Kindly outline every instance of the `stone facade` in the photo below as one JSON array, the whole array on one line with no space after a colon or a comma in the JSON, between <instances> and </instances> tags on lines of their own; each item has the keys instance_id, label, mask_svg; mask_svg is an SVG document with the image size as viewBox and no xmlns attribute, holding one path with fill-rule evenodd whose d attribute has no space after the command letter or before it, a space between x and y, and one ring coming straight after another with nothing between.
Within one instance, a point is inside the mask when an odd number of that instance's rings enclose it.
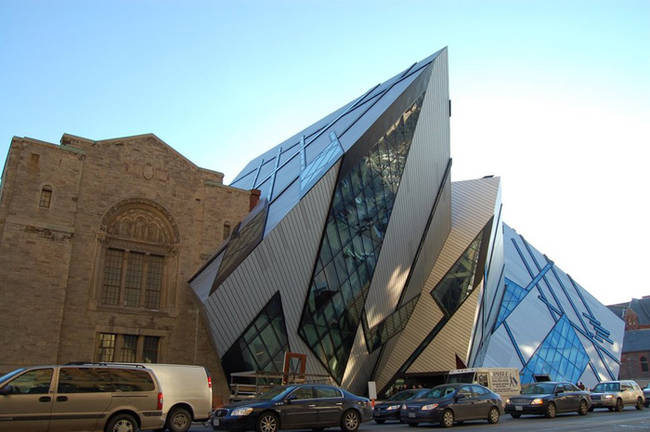
<instances>
[{"instance_id":1,"label":"stone facade","mask_svg":"<svg viewBox=\"0 0 650 432\"><path fill-rule=\"evenodd\" d=\"M205 365L212 374L216 396L225 396L227 389L220 363L187 280L218 247L256 202L258 193L222 185L223 174L197 167L153 134L98 141L94 141L65 134L58 145L27 138L13 138L5 165L0 192L0 344L0 372L24 365L101 360L101 334L117 335L113 351L116 357L131 344L137 351L136 361L143 361L148 344L153 343L158 362ZM139 273L134 270L131 259L141 260ZM116 273L117 277L112 288L109 278Z\"/></svg>"}]
</instances>

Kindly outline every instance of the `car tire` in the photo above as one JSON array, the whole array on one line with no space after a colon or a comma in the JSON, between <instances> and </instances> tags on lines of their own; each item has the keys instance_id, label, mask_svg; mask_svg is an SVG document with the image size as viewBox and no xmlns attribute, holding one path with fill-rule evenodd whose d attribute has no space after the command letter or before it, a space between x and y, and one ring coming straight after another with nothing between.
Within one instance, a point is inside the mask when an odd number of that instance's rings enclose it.
<instances>
[{"instance_id":1,"label":"car tire","mask_svg":"<svg viewBox=\"0 0 650 432\"><path fill-rule=\"evenodd\" d=\"M608 407L608 409L610 412L614 411L614 407Z\"/></svg>"},{"instance_id":2,"label":"car tire","mask_svg":"<svg viewBox=\"0 0 650 432\"><path fill-rule=\"evenodd\" d=\"M619 412L623 410L624 409L624 405L622 399L618 398L616 402L615 411Z\"/></svg>"},{"instance_id":3,"label":"car tire","mask_svg":"<svg viewBox=\"0 0 650 432\"><path fill-rule=\"evenodd\" d=\"M500 413L498 408L493 406L489 411L487 420L489 424L497 424L499 421L500 417Z\"/></svg>"},{"instance_id":4,"label":"car tire","mask_svg":"<svg viewBox=\"0 0 650 432\"><path fill-rule=\"evenodd\" d=\"M555 404L551 402L551 403L548 404L545 411L545 417L548 418L554 418L556 415L556 408Z\"/></svg>"},{"instance_id":5,"label":"car tire","mask_svg":"<svg viewBox=\"0 0 650 432\"><path fill-rule=\"evenodd\" d=\"M519 413L511 413L511 415L510 413L511 417L517 419L521 417L521 414Z\"/></svg>"},{"instance_id":6,"label":"car tire","mask_svg":"<svg viewBox=\"0 0 650 432\"><path fill-rule=\"evenodd\" d=\"M341 419L341 430L344 432L355 432L359 427L361 422L359 413L355 409L351 409L344 412Z\"/></svg>"},{"instance_id":7,"label":"car tire","mask_svg":"<svg viewBox=\"0 0 650 432\"><path fill-rule=\"evenodd\" d=\"M271 412L263 412L258 418L256 424L256 432L277 432L279 429L279 421L278 416Z\"/></svg>"},{"instance_id":8,"label":"car tire","mask_svg":"<svg viewBox=\"0 0 650 432\"><path fill-rule=\"evenodd\" d=\"M635 407L638 410L642 410L643 408L643 402L641 398L640 397L636 399L638 400L637 401Z\"/></svg>"},{"instance_id":9,"label":"car tire","mask_svg":"<svg viewBox=\"0 0 650 432\"><path fill-rule=\"evenodd\" d=\"M591 412L593 412L595 408L592 406L590 407L589 407L588 411Z\"/></svg>"},{"instance_id":10,"label":"car tire","mask_svg":"<svg viewBox=\"0 0 650 432\"><path fill-rule=\"evenodd\" d=\"M186 432L190 429L192 421L192 416L190 412L186 409L181 407L176 407L168 414L166 424L167 429L171 432Z\"/></svg>"},{"instance_id":11,"label":"car tire","mask_svg":"<svg viewBox=\"0 0 650 432\"><path fill-rule=\"evenodd\" d=\"M454 412L449 409L445 409L445 410L442 414L440 424L443 427L452 427L454 423Z\"/></svg>"},{"instance_id":12,"label":"car tire","mask_svg":"<svg viewBox=\"0 0 650 432\"><path fill-rule=\"evenodd\" d=\"M579 415L583 416L587 414L589 409L587 403L584 399L580 401L580 404L577 412L578 412Z\"/></svg>"},{"instance_id":13,"label":"car tire","mask_svg":"<svg viewBox=\"0 0 650 432\"><path fill-rule=\"evenodd\" d=\"M129 414L123 413L121 414L117 414L110 418L105 427L105 432L119 432L124 431L133 432L137 432L140 430L137 422L135 418Z\"/></svg>"},{"instance_id":14,"label":"car tire","mask_svg":"<svg viewBox=\"0 0 650 432\"><path fill-rule=\"evenodd\" d=\"M375 422L378 424L384 424L385 422L385 420L375 419Z\"/></svg>"}]
</instances>

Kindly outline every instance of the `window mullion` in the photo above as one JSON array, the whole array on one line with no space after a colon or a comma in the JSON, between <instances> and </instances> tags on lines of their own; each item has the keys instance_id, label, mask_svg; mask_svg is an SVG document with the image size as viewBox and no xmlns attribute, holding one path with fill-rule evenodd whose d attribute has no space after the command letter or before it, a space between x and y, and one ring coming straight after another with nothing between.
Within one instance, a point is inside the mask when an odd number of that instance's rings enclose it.
<instances>
[{"instance_id":1,"label":"window mullion","mask_svg":"<svg viewBox=\"0 0 650 432\"><path fill-rule=\"evenodd\" d=\"M125 290L126 282L126 276L128 272L128 256L130 252L129 250L123 250L122 266L123 270L121 276L119 294L119 305L123 307L126 303L126 294Z\"/></svg>"},{"instance_id":2,"label":"window mullion","mask_svg":"<svg viewBox=\"0 0 650 432\"><path fill-rule=\"evenodd\" d=\"M141 287L140 292L139 307L145 307L146 303L146 291L148 279L148 268L151 254L147 252L143 258L143 265L141 279Z\"/></svg>"}]
</instances>

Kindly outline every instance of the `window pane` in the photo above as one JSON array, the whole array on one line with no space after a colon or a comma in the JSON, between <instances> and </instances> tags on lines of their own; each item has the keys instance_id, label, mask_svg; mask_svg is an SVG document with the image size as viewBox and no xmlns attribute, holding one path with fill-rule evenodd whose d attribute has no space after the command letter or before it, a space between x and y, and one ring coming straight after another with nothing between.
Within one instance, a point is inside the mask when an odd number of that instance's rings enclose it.
<instances>
[{"instance_id":1,"label":"window pane","mask_svg":"<svg viewBox=\"0 0 650 432\"><path fill-rule=\"evenodd\" d=\"M113 391L111 378L106 369L90 368L61 368L59 374L58 393L82 393L109 392Z\"/></svg>"},{"instance_id":2,"label":"window pane","mask_svg":"<svg viewBox=\"0 0 650 432\"><path fill-rule=\"evenodd\" d=\"M155 363L158 361L158 357L159 337L149 336L144 336L143 353L143 362L151 363Z\"/></svg>"},{"instance_id":3,"label":"window pane","mask_svg":"<svg viewBox=\"0 0 650 432\"><path fill-rule=\"evenodd\" d=\"M122 335L122 346L120 350L120 355L118 361L127 362L136 362L137 342L138 336L134 335Z\"/></svg>"},{"instance_id":4,"label":"window pane","mask_svg":"<svg viewBox=\"0 0 650 432\"><path fill-rule=\"evenodd\" d=\"M101 302L104 304L113 305L117 305L119 302L119 296L122 273L123 250L107 249L105 258L104 273L104 282Z\"/></svg>"},{"instance_id":5,"label":"window pane","mask_svg":"<svg viewBox=\"0 0 650 432\"><path fill-rule=\"evenodd\" d=\"M129 306L135 307L139 306L144 260L144 254L133 252L128 253L128 260L125 284L125 297L126 305Z\"/></svg>"},{"instance_id":6,"label":"window pane","mask_svg":"<svg viewBox=\"0 0 650 432\"><path fill-rule=\"evenodd\" d=\"M164 257L155 255L148 256L147 280L145 296L145 307L151 309L160 309L160 301L162 286L162 277Z\"/></svg>"},{"instance_id":7,"label":"window pane","mask_svg":"<svg viewBox=\"0 0 650 432\"><path fill-rule=\"evenodd\" d=\"M334 388L328 387L316 387L316 398L338 398L342 397L340 391Z\"/></svg>"},{"instance_id":8,"label":"window pane","mask_svg":"<svg viewBox=\"0 0 650 432\"><path fill-rule=\"evenodd\" d=\"M110 373L113 383L115 391L120 392L145 391L152 391L155 387L151 377L147 372L139 370L119 369L111 369Z\"/></svg>"},{"instance_id":9,"label":"window pane","mask_svg":"<svg viewBox=\"0 0 650 432\"><path fill-rule=\"evenodd\" d=\"M51 203L52 190L46 187L44 187L41 192L39 207L45 208L49 208Z\"/></svg>"},{"instance_id":10,"label":"window pane","mask_svg":"<svg viewBox=\"0 0 650 432\"><path fill-rule=\"evenodd\" d=\"M24 394L45 394L49 392L50 385L53 369L39 369L27 372L10 382L12 387L13 393Z\"/></svg>"},{"instance_id":11,"label":"window pane","mask_svg":"<svg viewBox=\"0 0 650 432\"><path fill-rule=\"evenodd\" d=\"M110 334L102 333L101 335L100 333L98 352L96 359L101 362L111 362L114 360L115 342L116 334Z\"/></svg>"}]
</instances>

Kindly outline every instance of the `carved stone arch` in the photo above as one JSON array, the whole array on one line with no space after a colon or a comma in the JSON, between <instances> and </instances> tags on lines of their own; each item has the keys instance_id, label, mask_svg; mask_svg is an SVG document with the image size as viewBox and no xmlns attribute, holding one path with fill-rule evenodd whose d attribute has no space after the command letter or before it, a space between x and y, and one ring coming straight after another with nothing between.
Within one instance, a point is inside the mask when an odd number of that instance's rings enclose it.
<instances>
[{"instance_id":1,"label":"carved stone arch","mask_svg":"<svg viewBox=\"0 0 650 432\"><path fill-rule=\"evenodd\" d=\"M102 219L100 230L105 236L127 240L174 247L180 240L178 227L170 213L161 205L151 200L140 198L134 198L121 201L109 209Z\"/></svg>"}]
</instances>

